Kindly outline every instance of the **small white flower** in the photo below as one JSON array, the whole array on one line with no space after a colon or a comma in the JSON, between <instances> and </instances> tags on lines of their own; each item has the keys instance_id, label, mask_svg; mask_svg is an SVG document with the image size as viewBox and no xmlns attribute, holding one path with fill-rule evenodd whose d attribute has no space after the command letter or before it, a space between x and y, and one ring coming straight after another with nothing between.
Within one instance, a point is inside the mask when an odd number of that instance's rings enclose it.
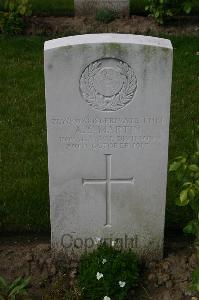
<instances>
[{"instance_id":1,"label":"small white flower","mask_svg":"<svg viewBox=\"0 0 199 300\"><path fill-rule=\"evenodd\" d=\"M101 238L99 237L95 237L95 242L96 246L98 244L100 244L101 240Z\"/></svg>"},{"instance_id":2,"label":"small white flower","mask_svg":"<svg viewBox=\"0 0 199 300\"><path fill-rule=\"evenodd\" d=\"M122 289L126 284L126 283L122 281L119 281L119 285Z\"/></svg>"},{"instance_id":3,"label":"small white flower","mask_svg":"<svg viewBox=\"0 0 199 300\"><path fill-rule=\"evenodd\" d=\"M107 296L106 296L102 299L105 300L111 300L111 298Z\"/></svg>"},{"instance_id":4,"label":"small white flower","mask_svg":"<svg viewBox=\"0 0 199 300\"><path fill-rule=\"evenodd\" d=\"M103 277L103 274L98 272L97 272L96 276L98 281L99 280Z\"/></svg>"},{"instance_id":5,"label":"small white flower","mask_svg":"<svg viewBox=\"0 0 199 300\"><path fill-rule=\"evenodd\" d=\"M108 261L105 259L104 259L102 260L102 264L104 264Z\"/></svg>"},{"instance_id":6,"label":"small white flower","mask_svg":"<svg viewBox=\"0 0 199 300\"><path fill-rule=\"evenodd\" d=\"M115 245L115 241L113 240L111 244L113 248Z\"/></svg>"}]
</instances>

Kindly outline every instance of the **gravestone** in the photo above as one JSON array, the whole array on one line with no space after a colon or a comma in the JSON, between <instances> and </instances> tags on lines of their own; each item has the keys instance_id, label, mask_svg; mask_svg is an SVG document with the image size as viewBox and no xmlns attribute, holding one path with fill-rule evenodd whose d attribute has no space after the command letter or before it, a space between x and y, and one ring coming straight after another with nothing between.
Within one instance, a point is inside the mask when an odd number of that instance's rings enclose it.
<instances>
[{"instance_id":1,"label":"gravestone","mask_svg":"<svg viewBox=\"0 0 199 300\"><path fill-rule=\"evenodd\" d=\"M125 16L129 15L129 0L74 0L74 4L75 12L76 15L93 15L98 11L102 9L107 9L115 12L121 15Z\"/></svg>"},{"instance_id":2,"label":"gravestone","mask_svg":"<svg viewBox=\"0 0 199 300\"><path fill-rule=\"evenodd\" d=\"M164 228L168 148L171 82L172 72L172 47L169 40L152 37L115 34L95 34L69 37L45 42L45 75L48 141L48 155L52 245L55 251L81 252L93 249L99 240L114 243L115 247L132 248L141 257L147 259L158 258L162 257Z\"/></svg>"}]
</instances>

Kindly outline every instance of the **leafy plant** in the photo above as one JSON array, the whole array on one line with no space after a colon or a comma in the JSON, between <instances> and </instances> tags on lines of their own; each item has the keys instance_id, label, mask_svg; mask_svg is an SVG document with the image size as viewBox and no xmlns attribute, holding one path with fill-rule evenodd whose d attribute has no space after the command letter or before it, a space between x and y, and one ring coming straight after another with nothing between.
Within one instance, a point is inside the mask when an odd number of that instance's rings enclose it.
<instances>
[{"instance_id":1,"label":"leafy plant","mask_svg":"<svg viewBox=\"0 0 199 300\"><path fill-rule=\"evenodd\" d=\"M197 126L194 133L196 140L196 151L192 155L186 156L180 156L175 159L170 166L169 171L174 172L179 183L179 196L176 201L177 206L190 206L193 212L194 219L187 224L183 230L186 233L194 235L196 238L195 244L198 258L199 258L199 139L197 138L199 131L199 126ZM199 267L192 273L192 289L199 291Z\"/></svg>"},{"instance_id":2,"label":"leafy plant","mask_svg":"<svg viewBox=\"0 0 199 300\"><path fill-rule=\"evenodd\" d=\"M116 19L118 15L117 14L117 13L109 9L100 9L102 10L98 10L96 14L96 20L100 22L108 24L109 23Z\"/></svg>"},{"instance_id":3,"label":"leafy plant","mask_svg":"<svg viewBox=\"0 0 199 300\"><path fill-rule=\"evenodd\" d=\"M31 7L29 1L30 0L7 0L5 3L5 10L4 12L0 12L0 29L4 34L11 35L21 34L23 32L25 25L25 19L26 17L31 15Z\"/></svg>"},{"instance_id":4,"label":"leafy plant","mask_svg":"<svg viewBox=\"0 0 199 300\"><path fill-rule=\"evenodd\" d=\"M8 283L4 278L0 276L0 300L6 300L25 299L30 299L28 296L27 289L30 282L30 277L26 278L19 277L11 283Z\"/></svg>"},{"instance_id":5,"label":"leafy plant","mask_svg":"<svg viewBox=\"0 0 199 300\"><path fill-rule=\"evenodd\" d=\"M85 299L89 299L96 300L102 299L106 300L110 299L119 300L126 299L127 294L129 290L135 286L138 280L139 272L138 260L135 254L130 250L125 252L115 249L109 246L104 243L99 246L96 250L89 254L84 254L81 259L79 268L78 283L82 290L82 293Z\"/></svg>"},{"instance_id":6,"label":"leafy plant","mask_svg":"<svg viewBox=\"0 0 199 300\"><path fill-rule=\"evenodd\" d=\"M192 2L188 0L180 1L182 0L148 0L148 4L145 8L146 12L147 10L151 16L154 17L159 24L163 24L170 18L182 12L188 14L191 12L192 6Z\"/></svg>"}]
</instances>

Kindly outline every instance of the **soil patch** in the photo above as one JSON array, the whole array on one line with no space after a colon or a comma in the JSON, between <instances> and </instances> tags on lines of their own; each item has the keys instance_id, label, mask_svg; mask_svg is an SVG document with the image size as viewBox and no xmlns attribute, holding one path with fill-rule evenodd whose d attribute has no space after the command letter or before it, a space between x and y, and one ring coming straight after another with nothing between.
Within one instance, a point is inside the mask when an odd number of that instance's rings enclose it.
<instances>
[{"instance_id":1,"label":"soil patch","mask_svg":"<svg viewBox=\"0 0 199 300\"><path fill-rule=\"evenodd\" d=\"M94 17L53 17L40 17L36 16L29 18L28 25L26 30L26 34L34 35L34 34L57 35L71 35L75 34L98 33L107 33L111 32L118 33L127 33L136 34L151 35L149 34L158 35L164 34L179 35L199 35L199 17L195 16L183 17L179 17L173 20L172 23L165 26L161 26L156 23L152 17L137 16L134 15L129 18L123 18L117 19L108 24L106 24L96 21Z\"/></svg>"},{"instance_id":2,"label":"soil patch","mask_svg":"<svg viewBox=\"0 0 199 300\"><path fill-rule=\"evenodd\" d=\"M49 289L53 282L58 278L65 276L67 286L72 287L75 276L77 272L78 264L76 260L62 257L59 261L55 261L54 257L51 251L49 239L25 238L19 238L1 239L0 244L0 274L9 280L13 280L20 276L31 276L31 294L34 299L41 299ZM141 283L136 291L131 292L128 299L145 300L193 300L199 299L199 294L192 293L188 290L191 278L191 273L197 265L197 259L194 247L192 241L180 235L170 235L166 237L165 248L165 258L159 262L153 261L143 267Z\"/></svg>"}]
</instances>

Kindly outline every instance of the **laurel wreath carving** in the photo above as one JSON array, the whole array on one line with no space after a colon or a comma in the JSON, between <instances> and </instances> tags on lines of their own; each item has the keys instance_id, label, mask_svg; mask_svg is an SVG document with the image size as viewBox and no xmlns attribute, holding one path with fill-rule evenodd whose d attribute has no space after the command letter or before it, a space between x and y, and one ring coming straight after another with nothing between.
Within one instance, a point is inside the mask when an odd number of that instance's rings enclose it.
<instances>
[{"instance_id":1,"label":"laurel wreath carving","mask_svg":"<svg viewBox=\"0 0 199 300\"><path fill-rule=\"evenodd\" d=\"M105 96L96 91L94 84L95 75L101 70L103 66L101 61L97 61L92 63L88 66L86 68L83 72L80 79L80 90L83 97L89 105L98 110L105 111L115 111L120 109L127 105L130 101L131 102L135 94L137 87L137 80L135 75L131 67L127 63L118 60L117 67L116 71L117 71L124 77L124 81L121 90L113 96Z\"/></svg>"}]
</instances>

